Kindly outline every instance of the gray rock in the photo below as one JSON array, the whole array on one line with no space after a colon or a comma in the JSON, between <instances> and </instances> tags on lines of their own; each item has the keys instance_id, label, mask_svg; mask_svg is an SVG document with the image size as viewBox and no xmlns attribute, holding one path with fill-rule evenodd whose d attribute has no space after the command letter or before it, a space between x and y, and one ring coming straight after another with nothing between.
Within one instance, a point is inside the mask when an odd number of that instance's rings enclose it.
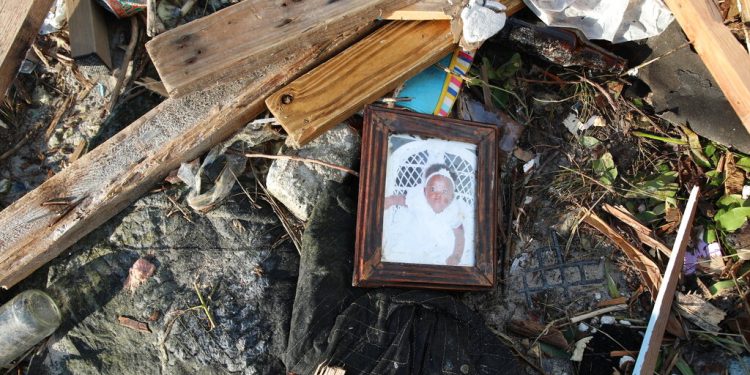
<instances>
[{"instance_id":1,"label":"gray rock","mask_svg":"<svg viewBox=\"0 0 750 375\"><path fill-rule=\"evenodd\" d=\"M733 147L744 153L750 153L750 136L731 106L697 54L688 47L684 47L641 69L638 76L649 85L654 94L652 99L655 111L670 121L683 124L687 123L691 129L702 136L722 144ZM653 50L646 60L661 56L688 42L677 22L673 22L664 32L658 36L648 39L647 46Z\"/></svg>"},{"instance_id":2,"label":"gray rock","mask_svg":"<svg viewBox=\"0 0 750 375\"><path fill-rule=\"evenodd\" d=\"M63 326L55 333L44 360L37 361L32 373L65 374L223 374L227 373L250 374L284 373L284 367L278 358L285 349L299 261L296 251L289 243L278 241L284 234L273 211L266 206L256 210L239 190L222 205L207 214L192 214L189 222L165 196L185 196L184 188L146 196L72 247L67 255L53 261L48 272L47 290L60 303L64 316ZM157 266L156 273L132 293L122 288L132 263L144 255ZM196 280L218 326L207 331L208 320L202 310L189 308L200 304L193 284ZM148 323L152 334L136 331L117 324L119 315ZM158 311L158 318L152 321L148 318Z\"/></svg>"},{"instance_id":3,"label":"gray rock","mask_svg":"<svg viewBox=\"0 0 750 375\"><path fill-rule=\"evenodd\" d=\"M328 181L342 182L346 175L345 172L320 165L287 160L275 160L270 167L267 177L267 187L270 193L287 207L291 213L306 222ZM345 124L340 124L299 149L283 148L279 153L318 160L345 167L351 168L358 158L361 141L357 131Z\"/></svg>"}]
</instances>

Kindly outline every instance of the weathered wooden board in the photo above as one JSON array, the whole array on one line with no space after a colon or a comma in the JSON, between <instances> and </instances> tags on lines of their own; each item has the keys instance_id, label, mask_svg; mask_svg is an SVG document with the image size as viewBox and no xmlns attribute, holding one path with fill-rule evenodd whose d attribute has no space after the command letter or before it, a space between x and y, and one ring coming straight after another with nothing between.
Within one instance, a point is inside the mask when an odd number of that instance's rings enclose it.
<instances>
[{"instance_id":1,"label":"weathered wooden board","mask_svg":"<svg viewBox=\"0 0 750 375\"><path fill-rule=\"evenodd\" d=\"M417 0L354 0L340 1L318 0L247 0L208 16L166 32L152 39L146 46L161 79L171 96L175 97L219 83L226 83L253 71L259 66L281 58L286 53L285 48L303 33L307 36L308 42L316 44L329 40L327 36L345 32L364 19L373 20L388 12L413 4Z\"/></svg>"},{"instance_id":2,"label":"weathered wooden board","mask_svg":"<svg viewBox=\"0 0 750 375\"><path fill-rule=\"evenodd\" d=\"M685 252L690 239L693 220L697 209L698 198L700 189L696 186L692 190L684 212L667 267L654 304L654 308L651 314L646 332L633 370L633 374L653 374L655 369L664 333L668 322L677 284L679 277L682 272Z\"/></svg>"},{"instance_id":3,"label":"weathered wooden board","mask_svg":"<svg viewBox=\"0 0 750 375\"><path fill-rule=\"evenodd\" d=\"M191 94L182 98L167 100L122 131L8 207L0 213L0 287L9 288L20 281L137 199L182 162L194 159L241 128L265 109L264 102L266 96L347 46L370 30L373 24L368 17L348 19L349 29L333 28L329 31L316 29L313 36L306 32L297 34L295 39L287 40L286 47L276 55L268 57L249 74L238 82ZM71 202L69 206L58 204L64 201Z\"/></svg>"},{"instance_id":4,"label":"weathered wooden board","mask_svg":"<svg viewBox=\"0 0 750 375\"><path fill-rule=\"evenodd\" d=\"M664 0L672 12L695 49L741 120L746 129L750 132L750 56L731 32L723 23L723 19L713 1L709 0Z\"/></svg>"},{"instance_id":5,"label":"weathered wooden board","mask_svg":"<svg viewBox=\"0 0 750 375\"><path fill-rule=\"evenodd\" d=\"M0 98L4 97L15 77L28 49L38 33L43 21L47 14L54 0L1 0L0 5Z\"/></svg>"},{"instance_id":6,"label":"weathered wooden board","mask_svg":"<svg viewBox=\"0 0 750 375\"><path fill-rule=\"evenodd\" d=\"M316 137L326 130L354 114L365 105L381 97L412 76L438 61L456 48L448 21L393 21L346 50L272 95L265 101L268 107L289 135L288 141L297 145L303 145Z\"/></svg>"}]
</instances>

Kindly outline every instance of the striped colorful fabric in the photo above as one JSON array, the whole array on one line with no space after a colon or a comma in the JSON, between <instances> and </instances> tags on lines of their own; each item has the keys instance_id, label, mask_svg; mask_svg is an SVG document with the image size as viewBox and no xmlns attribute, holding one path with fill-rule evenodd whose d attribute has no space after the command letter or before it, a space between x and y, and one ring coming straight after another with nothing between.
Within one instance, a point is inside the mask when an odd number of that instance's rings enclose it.
<instances>
[{"instance_id":1,"label":"striped colorful fabric","mask_svg":"<svg viewBox=\"0 0 750 375\"><path fill-rule=\"evenodd\" d=\"M447 75L443 86L443 89L436 108L433 114L444 117L449 115L455 102L462 85L464 76L468 73L474 58L474 52L465 51L458 49L453 55L449 68L450 74Z\"/></svg>"}]
</instances>

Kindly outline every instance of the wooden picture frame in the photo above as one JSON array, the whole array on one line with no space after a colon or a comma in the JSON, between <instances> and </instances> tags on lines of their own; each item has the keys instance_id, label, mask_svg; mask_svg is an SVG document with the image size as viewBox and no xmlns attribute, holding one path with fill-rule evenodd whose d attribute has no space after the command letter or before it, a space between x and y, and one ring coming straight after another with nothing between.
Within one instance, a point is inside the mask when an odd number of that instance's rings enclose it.
<instances>
[{"instance_id":1,"label":"wooden picture frame","mask_svg":"<svg viewBox=\"0 0 750 375\"><path fill-rule=\"evenodd\" d=\"M495 126L378 107L367 106L364 119L353 286L362 287L394 286L454 290L479 290L493 287L496 280L496 252L497 172L499 132ZM429 238L434 231L435 239Z\"/></svg>"}]
</instances>

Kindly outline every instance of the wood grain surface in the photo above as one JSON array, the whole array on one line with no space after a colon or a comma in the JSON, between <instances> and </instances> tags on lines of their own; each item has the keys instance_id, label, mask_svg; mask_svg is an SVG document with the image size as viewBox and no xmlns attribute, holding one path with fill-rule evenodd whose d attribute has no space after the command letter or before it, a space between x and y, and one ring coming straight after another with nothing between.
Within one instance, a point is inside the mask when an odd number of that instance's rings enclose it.
<instances>
[{"instance_id":1,"label":"wood grain surface","mask_svg":"<svg viewBox=\"0 0 750 375\"><path fill-rule=\"evenodd\" d=\"M341 53L272 95L266 101L267 106L288 133L290 142L298 146L303 145L355 113L365 105L381 97L424 69L438 61L456 48L448 21L393 21Z\"/></svg>"},{"instance_id":2,"label":"wood grain surface","mask_svg":"<svg viewBox=\"0 0 750 375\"><path fill-rule=\"evenodd\" d=\"M370 30L373 22L365 17L349 23L351 29L343 32L333 29L322 41L319 32L311 41L304 32L288 42L282 52L268 58L240 82L167 100L116 135L0 212L0 286L8 288L17 283L136 200L182 163L196 158L243 127L265 109L264 100L267 95L346 47ZM69 206L49 203L67 201Z\"/></svg>"},{"instance_id":3,"label":"wood grain surface","mask_svg":"<svg viewBox=\"0 0 750 375\"><path fill-rule=\"evenodd\" d=\"M307 41L312 45L331 40L329 36L347 32L354 27L361 26L363 20L373 21L385 13L412 4L417 0L349 0L345 1L313 0L247 0L208 16L160 34L147 44L147 49L158 72L170 95L175 97L212 85L229 82L256 69L261 65L280 60L284 55L289 44L304 34Z\"/></svg>"},{"instance_id":4,"label":"wood grain surface","mask_svg":"<svg viewBox=\"0 0 750 375\"><path fill-rule=\"evenodd\" d=\"M13 81L30 45L34 40L54 0L1 0L0 5L0 99L5 96L7 90Z\"/></svg>"}]
</instances>

